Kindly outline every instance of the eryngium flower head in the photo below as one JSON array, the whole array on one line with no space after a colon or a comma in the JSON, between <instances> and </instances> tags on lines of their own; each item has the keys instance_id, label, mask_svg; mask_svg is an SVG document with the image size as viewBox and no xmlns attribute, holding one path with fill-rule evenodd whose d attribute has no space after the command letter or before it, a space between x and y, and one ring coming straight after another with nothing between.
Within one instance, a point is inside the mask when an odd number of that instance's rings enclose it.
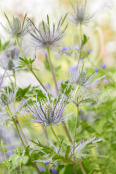
<instances>
[{"instance_id":1,"label":"eryngium flower head","mask_svg":"<svg viewBox=\"0 0 116 174\"><path fill-rule=\"evenodd\" d=\"M76 67L71 67L70 65L69 69L70 79L71 83L77 84L86 88L90 88L89 89L93 86L91 85L95 85L99 83L102 78L104 78L104 76L96 79L94 81L93 79L95 75L95 73L88 75L88 73L84 71L83 72L83 67L81 68L80 66Z\"/></svg>"},{"instance_id":2,"label":"eryngium flower head","mask_svg":"<svg viewBox=\"0 0 116 174\"><path fill-rule=\"evenodd\" d=\"M5 90L1 92L0 97L0 105L4 106L9 105L15 100L16 94L18 90L19 89L12 90L8 87L7 86Z\"/></svg>"},{"instance_id":3,"label":"eryngium flower head","mask_svg":"<svg viewBox=\"0 0 116 174\"><path fill-rule=\"evenodd\" d=\"M22 56L21 55L21 54L17 46L13 46L15 47L11 47L11 50L10 48L6 51L1 52L0 55L0 66L4 69L11 70L15 70L18 65L18 60L19 62L18 57Z\"/></svg>"},{"instance_id":4,"label":"eryngium flower head","mask_svg":"<svg viewBox=\"0 0 116 174\"><path fill-rule=\"evenodd\" d=\"M5 15L5 16L9 26L9 28L7 28L1 24L7 33L12 36L17 37L22 37L26 35L26 34L30 32L31 28L31 24L28 20L27 24L26 21L27 14L25 14L22 24L20 18L18 17L13 17L13 19L12 24L6 14Z\"/></svg>"},{"instance_id":5,"label":"eryngium flower head","mask_svg":"<svg viewBox=\"0 0 116 174\"><path fill-rule=\"evenodd\" d=\"M94 144L98 142L103 141L103 139L99 138L101 139L96 139L96 137L93 138L89 140L77 143L74 142L73 146L72 144L72 151L71 152L73 157L75 154L76 158L81 159L83 157L85 157L89 154L85 153L87 152L87 146L90 144L94 145ZM74 151L73 149L74 147Z\"/></svg>"},{"instance_id":6,"label":"eryngium flower head","mask_svg":"<svg viewBox=\"0 0 116 174\"><path fill-rule=\"evenodd\" d=\"M34 46L38 47L44 49L42 48L47 48L51 49L55 47L58 47L59 46L62 39L64 35L65 31L67 27L67 24L65 27L61 32L60 29L64 22L66 18L67 14L64 17L64 18L61 17L57 25L55 23L51 24L53 25L51 26L48 14L47 17L47 23L43 21L40 24L38 29L33 22L29 19L29 22L30 20L33 26L33 29L30 34L31 34L33 41Z\"/></svg>"},{"instance_id":7,"label":"eryngium flower head","mask_svg":"<svg viewBox=\"0 0 116 174\"><path fill-rule=\"evenodd\" d=\"M19 50L18 46L12 43L9 43L7 47L6 46L5 50L1 51L0 54L0 65L3 69L11 71L17 70L15 69L18 67L19 57L20 57L22 56L20 51ZM27 49L26 45L21 45L22 47L22 49L26 56L28 55L29 49Z\"/></svg>"},{"instance_id":8,"label":"eryngium flower head","mask_svg":"<svg viewBox=\"0 0 116 174\"><path fill-rule=\"evenodd\" d=\"M78 88L78 90L77 91L72 93L72 96L69 96L69 100L77 106L79 106L81 104L86 103L90 103L88 104L92 103L96 103L98 101L99 91L97 91L93 92L92 90L84 88Z\"/></svg>"},{"instance_id":9,"label":"eryngium flower head","mask_svg":"<svg viewBox=\"0 0 116 174\"><path fill-rule=\"evenodd\" d=\"M93 16L93 13L92 15L87 12L87 0L85 0L85 4L81 5L78 3L78 2L77 0L77 5L75 8L73 4L71 4L73 9L73 14L71 14L70 19L73 23L77 25L80 24L85 24L89 22L90 22L90 21Z\"/></svg>"},{"instance_id":10,"label":"eryngium flower head","mask_svg":"<svg viewBox=\"0 0 116 174\"><path fill-rule=\"evenodd\" d=\"M48 96L46 102L44 101L39 101L33 102L33 104L32 105L28 104L26 105L28 105L27 109L28 113L30 113L33 117L35 119L27 118L26 116L26 118L35 123L38 123L46 127L47 126L49 126L51 124L58 124L60 122L65 120L68 115L67 115L63 112L65 111L66 99L64 96L64 95L61 96L56 99L51 100L50 101Z\"/></svg>"},{"instance_id":11,"label":"eryngium flower head","mask_svg":"<svg viewBox=\"0 0 116 174\"><path fill-rule=\"evenodd\" d=\"M24 100L24 98L21 98L23 99L19 102L16 101L19 96L17 95L18 89L19 88L13 89L12 89L9 87L5 87L7 88L3 90L5 91L1 91L0 98L0 121L2 122L6 122L13 119L13 118L14 117L20 112L21 115L22 113L21 108L25 105L28 100L30 100L30 98ZM10 111L6 109L9 108L10 110ZM11 114L11 112L13 116L12 118ZM13 85L12 87L13 88Z\"/></svg>"}]
</instances>

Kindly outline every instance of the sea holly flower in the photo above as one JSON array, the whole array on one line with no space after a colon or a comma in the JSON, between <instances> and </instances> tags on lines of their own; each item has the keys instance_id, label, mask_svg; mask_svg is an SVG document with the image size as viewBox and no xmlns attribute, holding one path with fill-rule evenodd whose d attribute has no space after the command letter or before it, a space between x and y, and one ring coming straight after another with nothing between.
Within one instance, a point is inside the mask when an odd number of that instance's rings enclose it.
<instances>
[{"instance_id":1,"label":"sea holly flower","mask_svg":"<svg viewBox=\"0 0 116 174\"><path fill-rule=\"evenodd\" d=\"M98 142L103 141L103 139L99 138L101 139L96 139L96 137L93 138L89 140L77 143L74 142L72 145L72 149L71 153L74 157L74 154L76 158L80 159L89 155L88 154L87 152L86 154L87 150L87 146L91 144L92 145ZM74 147L74 151L73 149Z\"/></svg>"},{"instance_id":2,"label":"sea holly flower","mask_svg":"<svg viewBox=\"0 0 116 174\"><path fill-rule=\"evenodd\" d=\"M70 67L72 66L69 67L70 81L72 83L77 84L86 88L91 88L93 84L94 85L95 85L99 83L102 78L104 78L104 76L96 79L94 81L93 79L95 75L95 73L88 75L88 73L84 71L83 72L83 68L79 66L77 67L79 68L75 67Z\"/></svg>"},{"instance_id":3,"label":"sea holly flower","mask_svg":"<svg viewBox=\"0 0 116 174\"><path fill-rule=\"evenodd\" d=\"M12 89L8 87L7 86L5 90L1 92L0 99L0 108L2 108L2 111L0 113L0 121L5 122L9 120L12 120L12 117L15 117L19 112L22 113L21 109L26 103L26 102L30 100L30 98L29 98L25 100L23 100L23 97L20 103L17 103L17 106L16 104L17 94L16 96L18 89L18 88L14 90L10 90ZM12 116L11 114L12 112Z\"/></svg>"},{"instance_id":4,"label":"sea holly flower","mask_svg":"<svg viewBox=\"0 0 116 174\"><path fill-rule=\"evenodd\" d=\"M31 34L34 46L38 47L39 48L43 48L41 49L45 48L45 49L47 48L52 49L59 46L63 37L64 37L64 34L67 27L67 25L65 26L63 30L61 30L61 28L67 16L67 14L63 17L61 17L57 25L55 23L51 24L53 25L51 26L48 14L47 17L47 22L43 21L40 23L38 29L35 25L29 18L29 20L32 24L33 28L31 32L29 33Z\"/></svg>"},{"instance_id":5,"label":"sea holly flower","mask_svg":"<svg viewBox=\"0 0 116 174\"><path fill-rule=\"evenodd\" d=\"M77 25L80 24L84 24L89 23L91 19L93 16L93 14L89 14L87 10L87 0L84 1L86 2L82 5L79 4L77 0L77 5L75 6L71 3L72 8L73 10L73 14L71 14L70 19L73 23Z\"/></svg>"},{"instance_id":6,"label":"sea holly flower","mask_svg":"<svg viewBox=\"0 0 116 174\"><path fill-rule=\"evenodd\" d=\"M21 57L21 54L17 46L15 45L10 45L6 51L2 51L0 55L0 64L3 69L6 69L11 71L12 70L16 70L16 68L18 65L18 63L19 59L17 58Z\"/></svg>"},{"instance_id":7,"label":"sea holly flower","mask_svg":"<svg viewBox=\"0 0 116 174\"><path fill-rule=\"evenodd\" d=\"M25 117L29 120L35 123L38 123L46 127L50 125L51 124L56 124L56 125L60 122L65 120L68 116L68 114L67 116L65 112L64 114L66 103L66 97L63 95L60 96L59 95L57 99L51 99L48 97L47 96L47 100L46 102L41 100L39 101L36 100L36 102L32 102L32 105L28 104L27 105L27 112L31 114L33 118L33 119Z\"/></svg>"},{"instance_id":8,"label":"sea holly flower","mask_svg":"<svg viewBox=\"0 0 116 174\"><path fill-rule=\"evenodd\" d=\"M92 92L94 91L84 88L80 88L76 91L73 91L72 95L69 96L69 101L70 101L76 105L77 106L81 105L79 104L88 103L96 103L98 99L98 97L99 91Z\"/></svg>"},{"instance_id":9,"label":"sea holly flower","mask_svg":"<svg viewBox=\"0 0 116 174\"><path fill-rule=\"evenodd\" d=\"M15 100L16 94L18 90L19 89L12 90L8 87L5 87L7 88L3 91L2 92L0 95L0 105L5 106L10 104Z\"/></svg>"},{"instance_id":10,"label":"sea holly flower","mask_svg":"<svg viewBox=\"0 0 116 174\"><path fill-rule=\"evenodd\" d=\"M31 28L31 24L28 20L28 22L26 22L27 14L25 14L22 24L20 18L18 17L13 17L13 19L11 23L7 15L4 13L6 19L8 23L9 27L7 28L1 24L2 26L9 35L15 37L23 37L28 33L30 32Z\"/></svg>"}]
</instances>

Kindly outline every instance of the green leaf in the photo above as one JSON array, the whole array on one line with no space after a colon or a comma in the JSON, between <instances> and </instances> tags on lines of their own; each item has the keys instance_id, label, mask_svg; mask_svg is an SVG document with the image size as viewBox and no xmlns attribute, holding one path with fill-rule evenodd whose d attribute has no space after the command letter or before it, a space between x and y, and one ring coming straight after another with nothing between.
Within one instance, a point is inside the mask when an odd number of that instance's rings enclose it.
<instances>
[{"instance_id":1,"label":"green leaf","mask_svg":"<svg viewBox=\"0 0 116 174\"><path fill-rule=\"evenodd\" d=\"M16 94L16 99L17 101L21 101L23 99L21 98L26 98L25 94L29 91L30 87L30 84L28 87L23 89L21 88L19 88Z\"/></svg>"},{"instance_id":2,"label":"green leaf","mask_svg":"<svg viewBox=\"0 0 116 174\"><path fill-rule=\"evenodd\" d=\"M23 153L20 157L18 154L13 154L12 156L11 154L9 161L11 161L14 166L15 167L20 165L21 164L26 164L28 161L29 157L28 156L24 156Z\"/></svg>"},{"instance_id":3,"label":"green leaf","mask_svg":"<svg viewBox=\"0 0 116 174\"><path fill-rule=\"evenodd\" d=\"M85 34L84 33L81 45L82 48L88 41L89 40Z\"/></svg>"},{"instance_id":4,"label":"green leaf","mask_svg":"<svg viewBox=\"0 0 116 174\"><path fill-rule=\"evenodd\" d=\"M25 56L24 58L20 57L19 58L20 61L17 63L20 65L16 68L20 68L24 67L28 68L32 68L32 65L35 60L35 58L33 59L29 58L28 60Z\"/></svg>"},{"instance_id":5,"label":"green leaf","mask_svg":"<svg viewBox=\"0 0 116 174\"><path fill-rule=\"evenodd\" d=\"M69 86L69 81L65 81L64 83L61 83L61 89L60 89L62 93L66 95L67 97L69 95L72 90L72 86L70 84Z\"/></svg>"}]
</instances>

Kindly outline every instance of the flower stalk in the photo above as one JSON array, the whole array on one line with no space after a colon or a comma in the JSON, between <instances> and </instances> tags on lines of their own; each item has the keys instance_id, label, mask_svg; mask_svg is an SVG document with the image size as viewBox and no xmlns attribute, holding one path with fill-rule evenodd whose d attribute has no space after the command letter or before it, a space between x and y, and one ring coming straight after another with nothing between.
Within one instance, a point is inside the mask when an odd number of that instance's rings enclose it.
<instances>
[{"instance_id":1,"label":"flower stalk","mask_svg":"<svg viewBox=\"0 0 116 174\"><path fill-rule=\"evenodd\" d=\"M56 80L55 75L52 64L50 56L50 52L49 48L47 48L48 58L49 63L51 71L53 78L56 90L56 91L58 95L58 88ZM65 132L70 142L72 142L72 138L71 137L68 129L64 121L62 121Z\"/></svg>"},{"instance_id":2,"label":"flower stalk","mask_svg":"<svg viewBox=\"0 0 116 174\"><path fill-rule=\"evenodd\" d=\"M49 47L48 49L47 47L48 59L48 60L51 71L54 83L55 85L57 95L58 93L58 88L56 79L53 67L51 60Z\"/></svg>"},{"instance_id":3,"label":"flower stalk","mask_svg":"<svg viewBox=\"0 0 116 174\"><path fill-rule=\"evenodd\" d=\"M32 69L32 67L30 68L29 66L29 68L31 72L37 80L44 90L46 93L47 91L45 87L44 87L42 83L39 79L35 73ZM17 37L15 37L17 45L24 59L25 57L23 50L21 48L19 41Z\"/></svg>"},{"instance_id":4,"label":"flower stalk","mask_svg":"<svg viewBox=\"0 0 116 174\"><path fill-rule=\"evenodd\" d=\"M9 174L11 174L10 169L7 158L6 154L5 145L3 139L1 141L1 145L4 155L6 161Z\"/></svg>"},{"instance_id":5,"label":"flower stalk","mask_svg":"<svg viewBox=\"0 0 116 174\"><path fill-rule=\"evenodd\" d=\"M8 105L7 104L7 109L9 112L13 120L15 126L20 139L25 149L26 147L26 146L24 142L18 127L19 123L17 126L18 119L17 121L12 117L14 117ZM33 165L35 168L38 174L40 174L39 168L37 166L35 162L33 162L33 158L29 155L30 160L32 161Z\"/></svg>"},{"instance_id":6,"label":"flower stalk","mask_svg":"<svg viewBox=\"0 0 116 174\"><path fill-rule=\"evenodd\" d=\"M50 128L54 136L58 142L60 146L61 146L63 150L65 150L62 144L59 140L51 124L50 123Z\"/></svg>"}]
</instances>

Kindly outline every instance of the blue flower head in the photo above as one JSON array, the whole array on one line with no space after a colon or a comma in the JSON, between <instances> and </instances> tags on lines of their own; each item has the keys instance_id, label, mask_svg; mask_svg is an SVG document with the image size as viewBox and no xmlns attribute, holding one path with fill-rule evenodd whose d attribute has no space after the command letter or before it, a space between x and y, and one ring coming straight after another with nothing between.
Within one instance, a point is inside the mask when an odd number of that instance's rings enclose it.
<instances>
[{"instance_id":1,"label":"blue flower head","mask_svg":"<svg viewBox=\"0 0 116 174\"><path fill-rule=\"evenodd\" d=\"M53 173L57 173L57 172L54 168L50 171Z\"/></svg>"},{"instance_id":2,"label":"blue flower head","mask_svg":"<svg viewBox=\"0 0 116 174\"><path fill-rule=\"evenodd\" d=\"M71 47L70 49L70 46L66 46L62 48L61 51L64 52L70 51Z\"/></svg>"},{"instance_id":3,"label":"blue flower head","mask_svg":"<svg viewBox=\"0 0 116 174\"><path fill-rule=\"evenodd\" d=\"M46 22L42 20L40 24L39 23L39 27L36 27L32 20L30 18L29 20L32 24L32 29L30 33L32 38L32 41L34 46L39 48L42 49L48 49L46 48L52 49L57 47L60 46L62 40L64 36L65 30L66 32L67 24L61 31L61 28L67 16L67 13L64 17L64 19L62 16L58 22L58 24L53 23L51 24L48 14L47 17L47 22Z\"/></svg>"},{"instance_id":4,"label":"blue flower head","mask_svg":"<svg viewBox=\"0 0 116 174\"><path fill-rule=\"evenodd\" d=\"M102 63L101 62L101 66L104 70L106 67L106 65Z\"/></svg>"},{"instance_id":5,"label":"blue flower head","mask_svg":"<svg viewBox=\"0 0 116 174\"><path fill-rule=\"evenodd\" d=\"M45 162L45 166L46 165L50 164L50 162Z\"/></svg>"},{"instance_id":6,"label":"blue flower head","mask_svg":"<svg viewBox=\"0 0 116 174\"><path fill-rule=\"evenodd\" d=\"M33 119L25 117L29 120L35 123L38 123L46 127L47 126L49 126L51 124L56 124L56 126L59 122L64 121L67 116L64 112L65 111L66 99L64 95L61 95L60 97L59 95L57 99L50 99L47 95L47 97L46 101L41 100L39 101L36 100L36 102L32 102L32 106L31 104L26 104L28 105L27 108L27 112L31 114L33 118Z\"/></svg>"},{"instance_id":7,"label":"blue flower head","mask_svg":"<svg viewBox=\"0 0 116 174\"><path fill-rule=\"evenodd\" d=\"M98 68L95 68L95 69L96 74L99 70Z\"/></svg>"},{"instance_id":8,"label":"blue flower head","mask_svg":"<svg viewBox=\"0 0 116 174\"><path fill-rule=\"evenodd\" d=\"M49 57L48 56L46 52L45 53L45 58Z\"/></svg>"}]
</instances>

